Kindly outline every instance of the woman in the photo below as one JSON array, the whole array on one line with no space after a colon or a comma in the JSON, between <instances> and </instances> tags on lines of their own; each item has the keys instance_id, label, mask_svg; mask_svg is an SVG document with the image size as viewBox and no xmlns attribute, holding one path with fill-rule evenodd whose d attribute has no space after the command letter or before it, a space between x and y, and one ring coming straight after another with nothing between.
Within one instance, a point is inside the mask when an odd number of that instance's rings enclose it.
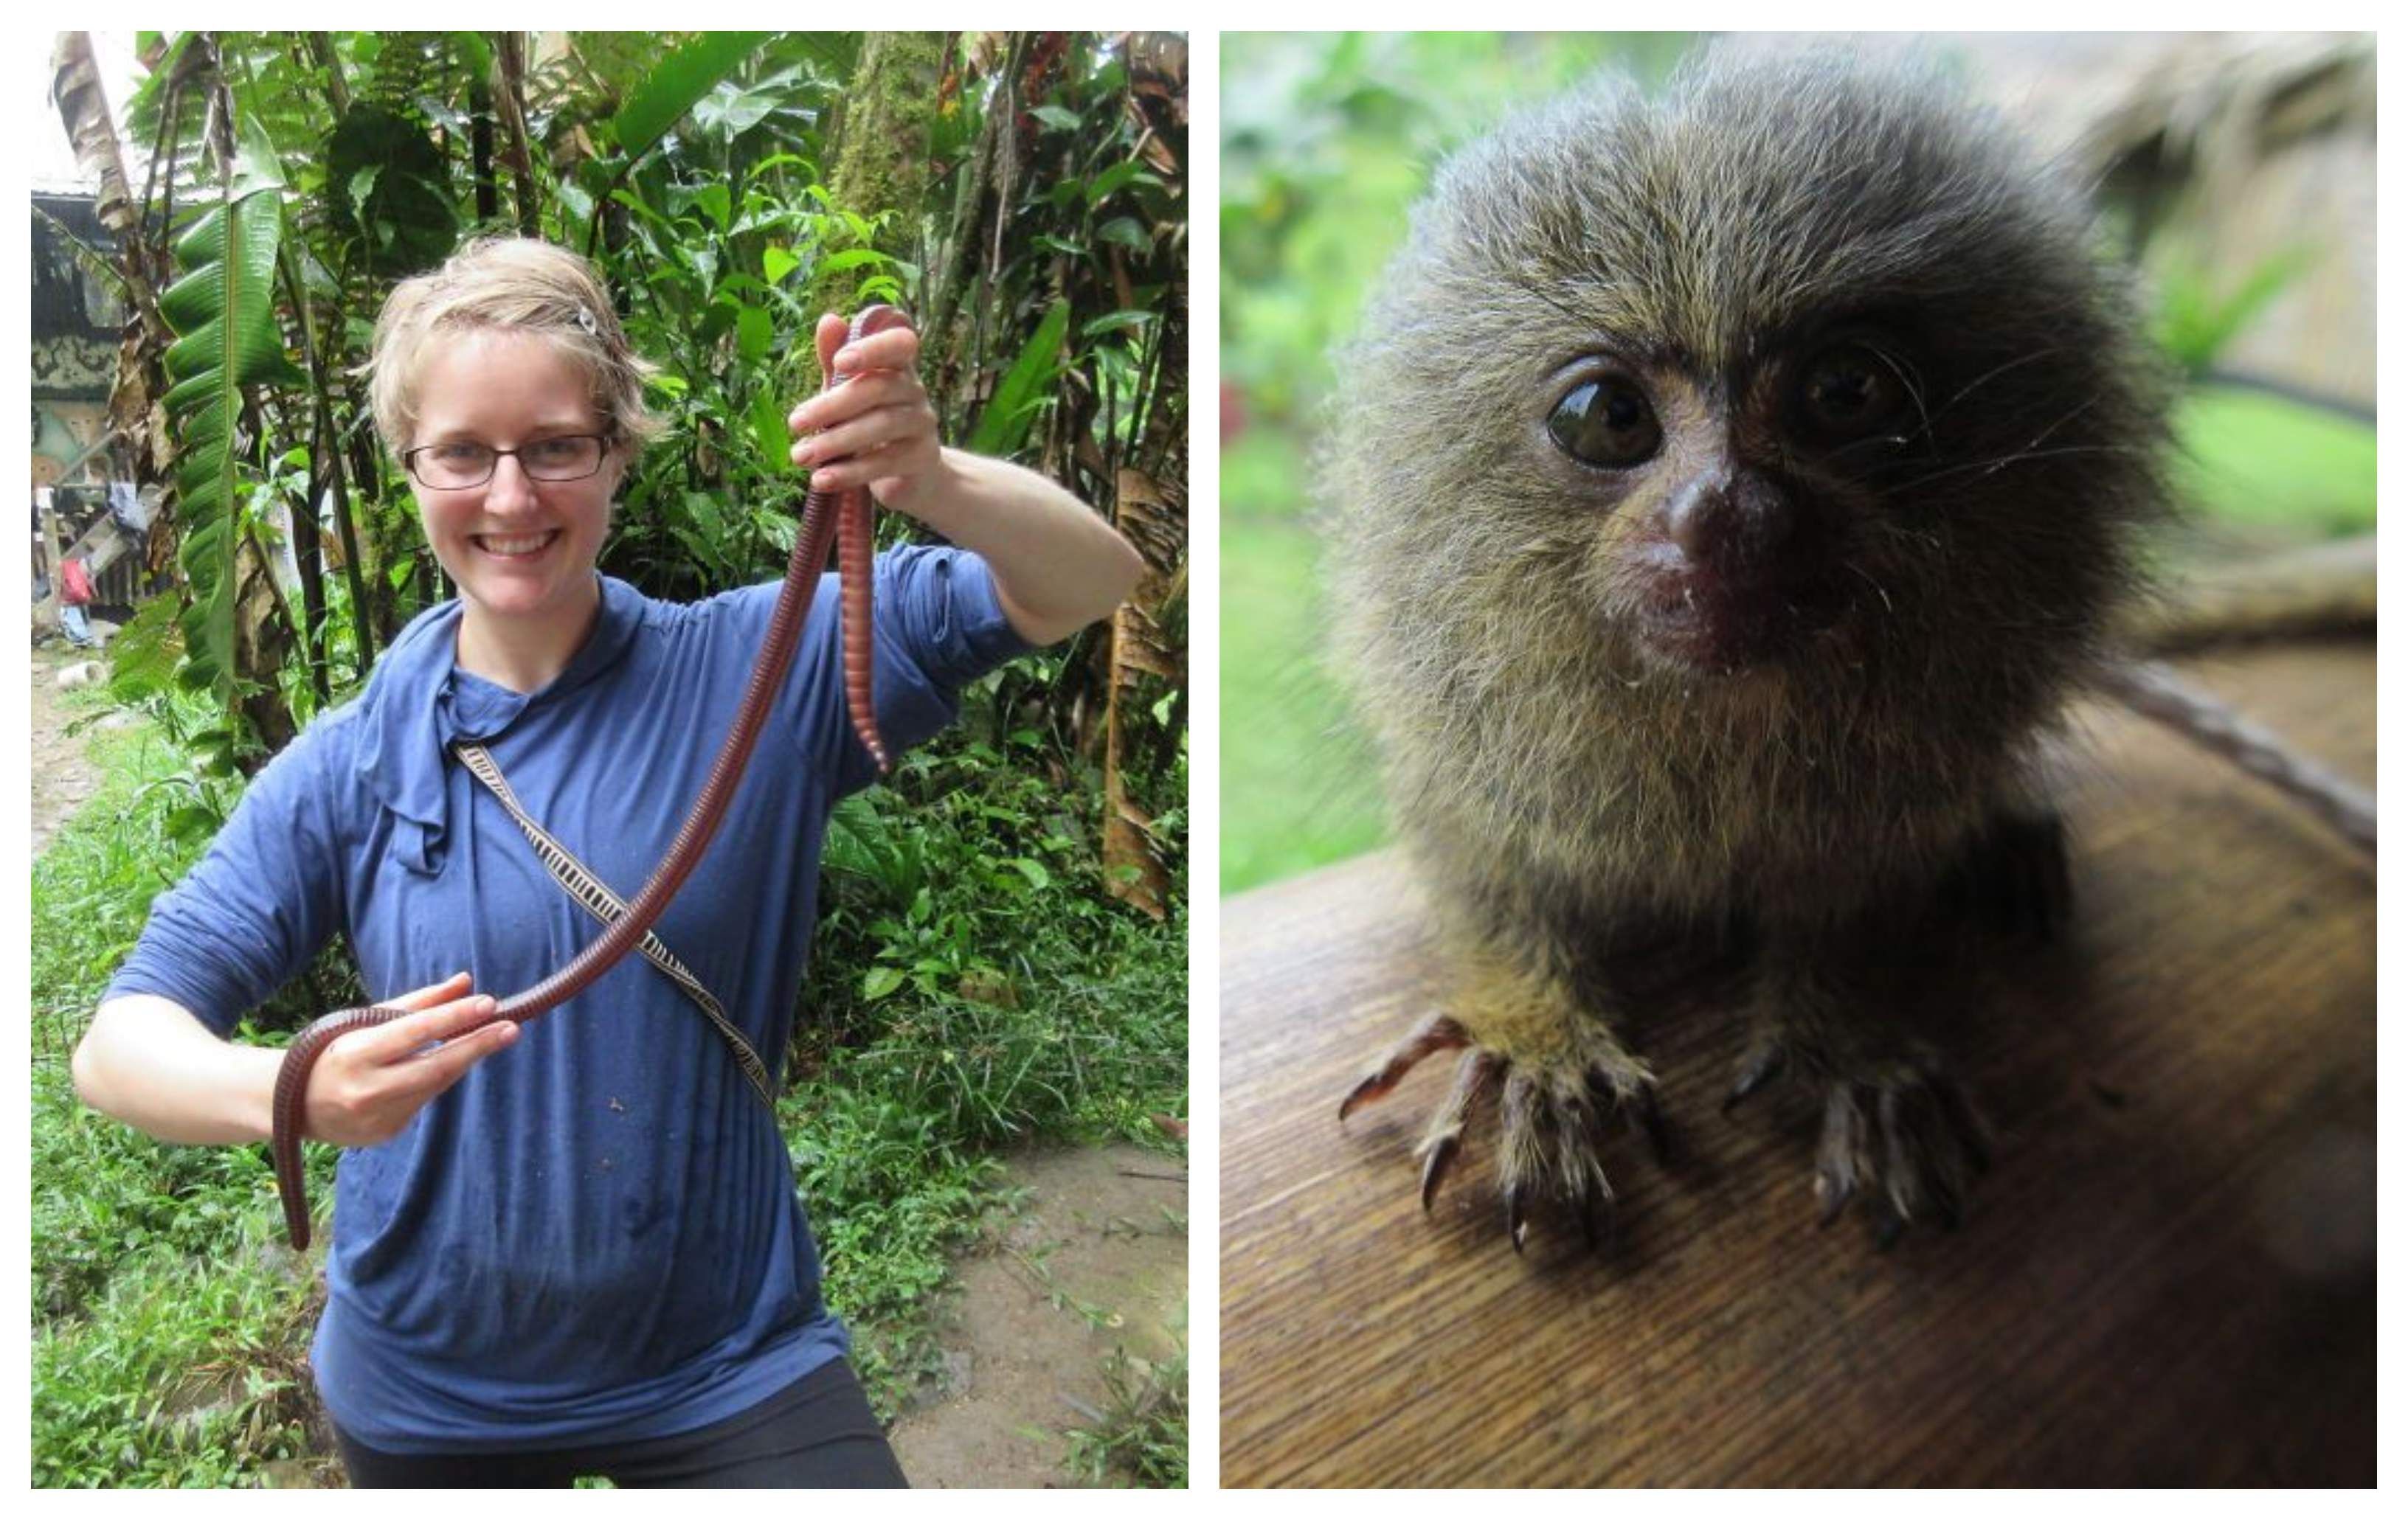
<instances>
[{"instance_id":1,"label":"woman","mask_svg":"<svg viewBox=\"0 0 2408 1520\"><path fill-rule=\"evenodd\" d=\"M202 862L155 907L74 1058L83 1101L169 1142L264 1141L280 1053L223 1038L337 931L349 937L371 996L415 1015L335 1042L307 1088L306 1133L341 1146L326 1304L311 1359L354 1484L558 1484L598 1471L627 1484L899 1484L899 1472L850 1370L766 1089L731 1053L782 1051L815 913L818 854L828 808L875 772L845 718L834 595L818 597L775 711L713 846L654 930L724 1010L711 1020L671 978L634 955L546 1017L451 1036L566 961L597 930L452 746L481 743L526 814L625 897L666 850L735 712L778 588L755 586L687 607L656 603L595 571L616 489L655 421L606 291L581 259L534 240L482 241L394 292L379 320L372 371L377 426L409 475L429 545L461 592L403 631L359 699L320 719L262 772ZM877 564L875 687L888 746L914 743L951 719L957 687L1027 646L1056 641L1117 605L1140 572L1136 553L1083 504L1028 471L939 447L908 328L846 344L834 316L816 334L824 373L846 379L794 411L795 457L825 488L862 486L956 546L890 550Z\"/></svg>"}]
</instances>

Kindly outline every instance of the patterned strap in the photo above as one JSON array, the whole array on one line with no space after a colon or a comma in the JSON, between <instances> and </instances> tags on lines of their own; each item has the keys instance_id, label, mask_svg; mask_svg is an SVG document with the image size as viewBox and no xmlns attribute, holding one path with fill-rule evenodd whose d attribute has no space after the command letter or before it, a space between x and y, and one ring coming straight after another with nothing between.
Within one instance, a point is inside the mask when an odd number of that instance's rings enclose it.
<instances>
[{"instance_id":1,"label":"patterned strap","mask_svg":"<svg viewBox=\"0 0 2408 1520\"><path fill-rule=\"evenodd\" d=\"M589 871L525 812L484 746L462 740L452 746L472 774L495 794L565 891L607 926L624 916L628 904ZM723 1004L652 931L646 931L637 948L684 992L719 1032L741 1071L763 1101L774 1111L775 1092L767 1066L727 1015Z\"/></svg>"}]
</instances>

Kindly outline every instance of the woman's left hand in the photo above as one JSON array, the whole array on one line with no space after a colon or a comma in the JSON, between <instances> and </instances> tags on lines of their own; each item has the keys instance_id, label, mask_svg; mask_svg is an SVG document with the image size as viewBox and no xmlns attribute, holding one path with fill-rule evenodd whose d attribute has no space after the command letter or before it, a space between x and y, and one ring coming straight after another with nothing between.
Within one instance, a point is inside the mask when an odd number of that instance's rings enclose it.
<instances>
[{"instance_id":1,"label":"woman's left hand","mask_svg":"<svg viewBox=\"0 0 2408 1520\"><path fill-rule=\"evenodd\" d=\"M790 452L795 463L810 468L813 489L839 490L867 485L881 504L914 517L943 472L936 412L917 374L919 335L908 326L889 329L847 345L848 322L831 313L821 318L815 334L823 374L831 376L831 387L790 413L789 427L798 440Z\"/></svg>"}]
</instances>

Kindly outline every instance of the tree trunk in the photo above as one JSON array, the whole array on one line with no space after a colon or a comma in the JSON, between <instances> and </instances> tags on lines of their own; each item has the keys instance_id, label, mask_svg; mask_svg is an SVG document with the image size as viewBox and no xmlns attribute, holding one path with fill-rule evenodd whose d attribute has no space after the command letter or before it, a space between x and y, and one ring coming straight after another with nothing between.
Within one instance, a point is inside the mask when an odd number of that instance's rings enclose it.
<instances>
[{"instance_id":1,"label":"tree trunk","mask_svg":"<svg viewBox=\"0 0 2408 1520\"><path fill-rule=\"evenodd\" d=\"M494 99L503 131L503 151L513 178L519 230L523 236L539 236L540 201L533 169L524 106L526 64L523 34L513 30L495 34L495 56L500 86Z\"/></svg>"},{"instance_id":2,"label":"tree trunk","mask_svg":"<svg viewBox=\"0 0 2408 1520\"><path fill-rule=\"evenodd\" d=\"M310 53L326 75L325 89L335 120L338 121L349 112L351 101L347 81L330 35L322 31L304 34Z\"/></svg>"},{"instance_id":3,"label":"tree trunk","mask_svg":"<svg viewBox=\"0 0 2408 1520\"><path fill-rule=\"evenodd\" d=\"M99 220L118 239L119 266L126 280L132 315L120 345L119 362L109 399L109 425L125 441L136 481L147 484L165 479L173 452L160 399L166 391L161 360L174 337L158 308L156 277L165 266L164 255L150 245L125 176L116 126L101 86L87 33L61 33L53 55L53 95L79 164L100 181L95 208ZM171 532L154 533L153 548L173 545Z\"/></svg>"},{"instance_id":4,"label":"tree trunk","mask_svg":"<svg viewBox=\"0 0 2408 1520\"><path fill-rule=\"evenodd\" d=\"M254 775L296 735L297 728L277 681L290 647L291 616L279 593L268 560L252 533L243 532L229 572L237 576L236 618L237 668L246 675L238 709L259 742L258 749L239 753L236 763L247 775Z\"/></svg>"},{"instance_id":5,"label":"tree trunk","mask_svg":"<svg viewBox=\"0 0 2408 1520\"><path fill-rule=\"evenodd\" d=\"M1148 567L1136 590L1113 617L1106 725L1104 849L1107 866L1136 866L1137 874L1112 888L1126 900L1158 916L1167 881L1153 855L1152 822L1128 795L1127 772L1134 763L1159 772L1174 753L1186 719L1187 504L1188 283L1182 238L1159 242L1138 280L1167 285L1168 298L1156 307L1162 317L1140 358L1129 447L1113 474L1113 513L1118 529L1138 547ZM1131 82L1130 103L1147 123L1138 154L1156 171L1185 184L1185 54L1182 43L1134 34L1125 45ZM1138 754L1129 729L1146 676L1172 684L1178 695L1147 756ZM1120 247L1110 249L1117 305L1127 307L1131 277Z\"/></svg>"},{"instance_id":6,"label":"tree trunk","mask_svg":"<svg viewBox=\"0 0 2408 1520\"><path fill-rule=\"evenodd\" d=\"M991 197L997 221L1010 217L1010 161L1018 112L1017 79L1027 50L1026 34L1014 33L1001 45L999 64L995 67L996 93L985 111L943 244L933 252L926 282L927 306L921 316L924 355L938 361L936 372L926 376L943 421L955 428L967 426L971 407L962 389L978 376L973 346L956 339L953 327L967 288L973 287L982 258L981 229L986 225Z\"/></svg>"},{"instance_id":7,"label":"tree trunk","mask_svg":"<svg viewBox=\"0 0 2408 1520\"><path fill-rule=\"evenodd\" d=\"M928 149L945 35L930 33L866 33L858 62L843 106L844 119L829 190L838 206L867 219L891 211L901 213L879 242L882 251L908 258L929 178ZM861 275L846 270L815 277L805 309L851 313Z\"/></svg>"},{"instance_id":8,"label":"tree trunk","mask_svg":"<svg viewBox=\"0 0 2408 1520\"><path fill-rule=\"evenodd\" d=\"M118 238L122 261L136 314L162 348L174 340L158 310L148 245L125 175L116 127L98 76L87 33L60 33L53 55L53 96L80 166L100 180L95 210L98 220Z\"/></svg>"},{"instance_id":9,"label":"tree trunk","mask_svg":"<svg viewBox=\"0 0 2408 1520\"><path fill-rule=\"evenodd\" d=\"M494 146L493 92L484 78L470 80L471 174L477 218L480 226L489 226L498 214L498 199L494 168Z\"/></svg>"}]
</instances>

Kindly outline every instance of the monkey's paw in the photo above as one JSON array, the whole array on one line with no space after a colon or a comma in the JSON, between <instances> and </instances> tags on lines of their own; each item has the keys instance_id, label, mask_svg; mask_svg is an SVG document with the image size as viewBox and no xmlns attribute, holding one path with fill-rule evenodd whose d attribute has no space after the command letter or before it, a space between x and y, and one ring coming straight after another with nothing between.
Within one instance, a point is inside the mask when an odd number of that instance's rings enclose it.
<instances>
[{"instance_id":1,"label":"monkey's paw","mask_svg":"<svg viewBox=\"0 0 2408 1520\"><path fill-rule=\"evenodd\" d=\"M1464 1129L1473 1106L1493 1089L1501 1089L1498 1172L1504 1194L1508 1236L1518 1254L1528 1233L1527 1206L1540 1195L1557 1197L1572 1207L1592 1247L1599 1242L1601 1222L1610 1227L1612 1193L1598 1158L1606 1117L1619 1111L1634 1131L1644 1134L1660 1162L1669 1155L1666 1129L1654 1093L1655 1078L1644 1063L1627 1053L1602 1026L1583 1030L1572 1051L1552 1059L1515 1058L1479 1044L1456 1020L1440 1014L1427 1019L1402 1041L1342 1100L1340 1122L1358 1108L1385 1096L1426 1057L1442 1050L1462 1050L1453 1084L1415 1151L1423 1160L1420 1201L1426 1212L1460 1148Z\"/></svg>"},{"instance_id":2,"label":"monkey's paw","mask_svg":"<svg viewBox=\"0 0 2408 1520\"><path fill-rule=\"evenodd\" d=\"M1879 1249L1890 1249L1910 1224L1937 1222L1953 1230L1960 1226L1972 1182L1989 1167L1990 1133L1987 1125L1935 1052L1916 1043L1888 1055L1848 1058L1804 1057L1776 1037L1759 1041L1742 1063L1741 1073L1723 1107L1726 1112L1795 1066L1823 1101L1814 1180L1822 1227L1832 1225L1853 1199L1861 1198Z\"/></svg>"}]
</instances>

